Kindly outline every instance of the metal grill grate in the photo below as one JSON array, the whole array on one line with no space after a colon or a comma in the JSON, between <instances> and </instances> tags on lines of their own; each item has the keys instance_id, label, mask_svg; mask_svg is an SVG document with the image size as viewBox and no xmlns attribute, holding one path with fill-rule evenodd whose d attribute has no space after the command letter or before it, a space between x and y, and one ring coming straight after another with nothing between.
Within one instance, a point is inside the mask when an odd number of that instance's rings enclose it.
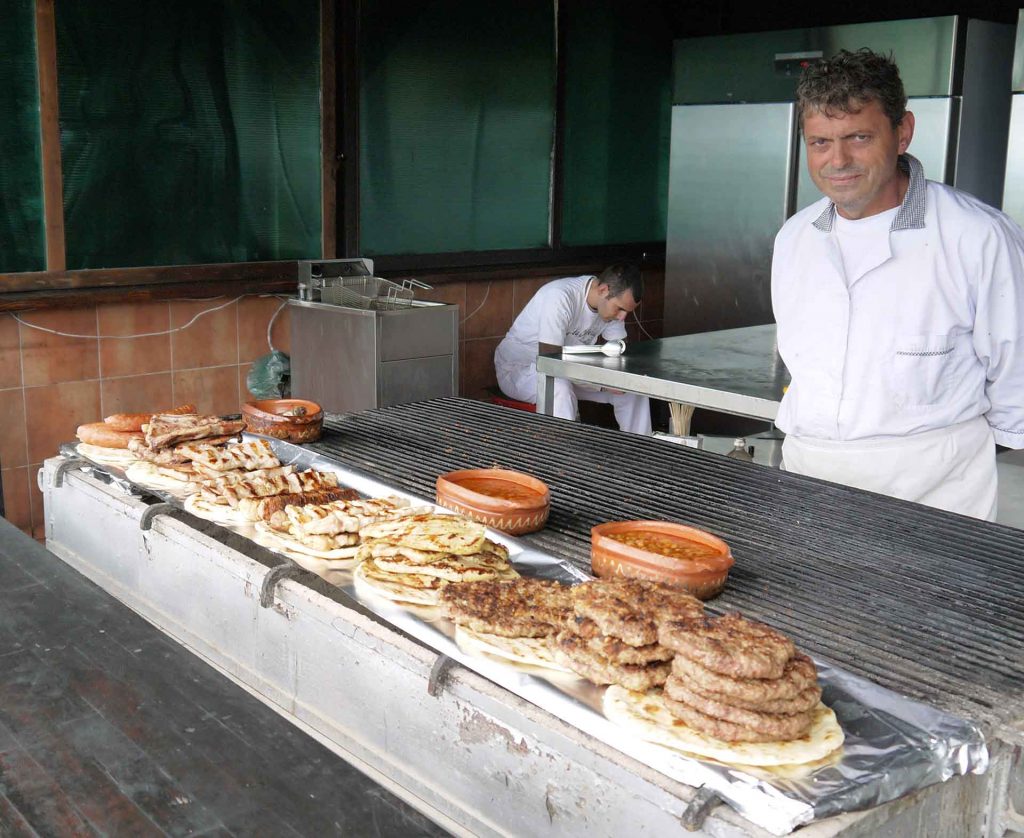
<instances>
[{"instance_id":1,"label":"metal grill grate","mask_svg":"<svg viewBox=\"0 0 1024 838\"><path fill-rule=\"evenodd\" d=\"M550 485L553 509L546 530L524 538L537 547L589 569L589 528L602 521L641 518L676 520L707 529L728 540L737 561L725 592L710 605L713 610L737 609L790 633L802 648L883 685L956 714L995 726L1024 719L1024 532L947 513L662 442L462 399L437 400L327 419L324 438L313 447L351 467L360 468L407 490L432 499L436 476L449 470L496 465L529 472Z\"/></svg>"}]
</instances>

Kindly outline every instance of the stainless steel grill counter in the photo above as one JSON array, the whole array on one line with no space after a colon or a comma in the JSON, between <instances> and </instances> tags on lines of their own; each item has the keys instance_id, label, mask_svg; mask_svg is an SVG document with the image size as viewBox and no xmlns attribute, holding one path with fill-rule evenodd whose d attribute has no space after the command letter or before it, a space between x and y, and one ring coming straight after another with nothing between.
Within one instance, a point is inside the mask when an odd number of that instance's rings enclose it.
<instances>
[{"instance_id":1,"label":"stainless steel grill counter","mask_svg":"<svg viewBox=\"0 0 1024 838\"><path fill-rule=\"evenodd\" d=\"M436 476L454 469L499 466L530 472L551 488L551 515L544 531L518 539L522 547L589 571L590 527L604 521L641 518L677 521L707 529L727 540L737 561L723 594L708 604L712 611L737 610L781 629L821 662L921 703L925 729L945 730L946 713L985 736L987 756L953 738L932 740L933 763L951 765L950 776L989 767L982 776L958 777L875 809L821 821L800 830L805 835L873 835L881 828L894 835L999 834L1019 824L1024 713L1024 616L1017 606L1024 583L1022 532L649 439L459 399L436 400L327 419L323 440L305 448L302 458L327 458L352 473L423 498L432 498ZM670 825L700 826L708 798L567 727L555 716L544 714L463 669L451 693L426 707L409 678L423 677L435 696L443 666L394 632L393 624L445 652L444 639L411 620L370 624L340 589L298 576L260 604L258 592L279 581L281 559L245 539L179 512L151 519L145 501L119 497L89 477L68 474L58 489L57 461L49 461L46 490L48 547L341 752L387 777L397 790L448 828L480 834L618 834L631 823L661 834ZM719 806L704 826L708 834L763 835L758 826ZM532 700L532 694L491 673L495 681ZM883 771L897 776L915 768L894 763ZM828 813L844 809L822 804L814 811ZM904 776L893 786L914 789ZM415 676L426 660L434 669Z\"/></svg>"}]
</instances>

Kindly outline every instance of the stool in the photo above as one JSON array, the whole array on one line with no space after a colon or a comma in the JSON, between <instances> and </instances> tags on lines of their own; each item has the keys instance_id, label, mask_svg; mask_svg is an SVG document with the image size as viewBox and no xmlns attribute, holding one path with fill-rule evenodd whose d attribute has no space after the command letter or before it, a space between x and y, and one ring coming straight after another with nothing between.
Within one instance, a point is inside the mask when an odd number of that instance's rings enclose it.
<instances>
[{"instance_id":1,"label":"stool","mask_svg":"<svg viewBox=\"0 0 1024 838\"><path fill-rule=\"evenodd\" d=\"M498 388L493 386L486 388L489 398L490 403L528 412L536 412L536 405L532 403L516 400L508 397Z\"/></svg>"}]
</instances>

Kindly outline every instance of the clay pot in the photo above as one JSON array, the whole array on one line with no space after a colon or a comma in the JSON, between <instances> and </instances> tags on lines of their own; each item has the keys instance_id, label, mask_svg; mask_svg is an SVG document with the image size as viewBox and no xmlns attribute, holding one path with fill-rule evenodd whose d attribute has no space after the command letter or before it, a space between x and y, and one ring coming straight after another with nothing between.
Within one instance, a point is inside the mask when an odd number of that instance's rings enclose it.
<instances>
[{"instance_id":1,"label":"clay pot","mask_svg":"<svg viewBox=\"0 0 1024 838\"><path fill-rule=\"evenodd\" d=\"M513 535L520 535L543 529L551 507L548 486L530 475L503 469L475 469L451 472L438 477L436 483L436 500L439 505L462 514L491 528Z\"/></svg>"},{"instance_id":2,"label":"clay pot","mask_svg":"<svg viewBox=\"0 0 1024 838\"><path fill-rule=\"evenodd\" d=\"M242 408L242 415L249 432L301 444L314 441L321 437L324 412L319 405L310 401L299 399L272 399L245 403Z\"/></svg>"},{"instance_id":3,"label":"clay pot","mask_svg":"<svg viewBox=\"0 0 1024 838\"><path fill-rule=\"evenodd\" d=\"M602 577L618 576L653 580L676 586L701 599L709 599L722 591L734 560L727 544L715 536L702 530L680 524L661 521L621 521L601 524L592 528L592 569L595 575ZM666 536L677 550L694 553L693 557L678 557L626 543L611 536L625 536L636 539L658 542Z\"/></svg>"}]
</instances>

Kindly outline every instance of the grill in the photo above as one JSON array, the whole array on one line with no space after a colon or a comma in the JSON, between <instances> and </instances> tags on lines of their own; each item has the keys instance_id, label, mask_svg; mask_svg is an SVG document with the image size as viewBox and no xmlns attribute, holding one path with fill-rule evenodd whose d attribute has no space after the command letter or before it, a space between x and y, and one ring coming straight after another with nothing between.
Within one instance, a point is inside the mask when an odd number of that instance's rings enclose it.
<instances>
[{"instance_id":1,"label":"grill","mask_svg":"<svg viewBox=\"0 0 1024 838\"><path fill-rule=\"evenodd\" d=\"M551 489L551 513L547 528L522 540L589 571L589 528L607 520L656 518L683 522L709 530L728 541L737 560L724 593L710 604L710 610L739 610L788 632L803 649L893 690L995 729L1024 719L1024 532L663 442L463 399L439 399L327 419L324 437L311 447L354 468L362 469L409 492L432 498L437 475L454 469L497 466L525 471L545 481Z\"/></svg>"}]
</instances>

